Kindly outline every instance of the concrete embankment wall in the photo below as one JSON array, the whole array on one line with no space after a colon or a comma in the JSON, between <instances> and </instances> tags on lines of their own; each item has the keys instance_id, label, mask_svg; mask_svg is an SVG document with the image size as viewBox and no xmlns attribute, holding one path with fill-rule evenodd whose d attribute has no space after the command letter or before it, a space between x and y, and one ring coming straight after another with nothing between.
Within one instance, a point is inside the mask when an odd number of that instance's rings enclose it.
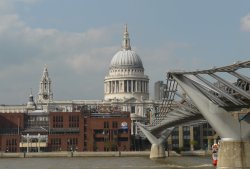
<instances>
[{"instance_id":1,"label":"concrete embankment wall","mask_svg":"<svg viewBox=\"0 0 250 169\"><path fill-rule=\"evenodd\" d=\"M118 152L120 151L106 152L70 152L65 151L61 152L40 152L18 153L8 153L0 152L0 158L41 158L60 157L143 157L141 156L149 157L150 155L150 151L124 151ZM190 155L199 156L206 155L205 152L206 151L199 151L185 152L181 152L181 154L179 154L174 151L167 152L166 150L166 155L168 156L185 156Z\"/></svg>"},{"instance_id":2,"label":"concrete embankment wall","mask_svg":"<svg viewBox=\"0 0 250 169\"><path fill-rule=\"evenodd\" d=\"M39 152L19 153L0 153L0 158L30 158L34 157L34 158L38 157L40 158L59 157L124 157L149 156L150 152L148 151L141 151L143 152L135 151L126 151L118 152L120 151L116 151L114 152Z\"/></svg>"}]
</instances>

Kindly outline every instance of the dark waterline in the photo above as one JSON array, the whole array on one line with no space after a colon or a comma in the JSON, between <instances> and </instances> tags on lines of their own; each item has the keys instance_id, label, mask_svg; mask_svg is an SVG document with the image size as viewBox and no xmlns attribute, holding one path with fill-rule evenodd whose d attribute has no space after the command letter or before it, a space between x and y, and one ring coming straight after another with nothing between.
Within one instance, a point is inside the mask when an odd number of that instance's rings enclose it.
<instances>
[{"instance_id":1,"label":"dark waterline","mask_svg":"<svg viewBox=\"0 0 250 169\"><path fill-rule=\"evenodd\" d=\"M6 158L0 159L0 169L168 169L189 168L211 169L215 168L211 164L211 157L192 157L168 157L164 159L151 160L146 157L92 157L70 158Z\"/></svg>"}]
</instances>

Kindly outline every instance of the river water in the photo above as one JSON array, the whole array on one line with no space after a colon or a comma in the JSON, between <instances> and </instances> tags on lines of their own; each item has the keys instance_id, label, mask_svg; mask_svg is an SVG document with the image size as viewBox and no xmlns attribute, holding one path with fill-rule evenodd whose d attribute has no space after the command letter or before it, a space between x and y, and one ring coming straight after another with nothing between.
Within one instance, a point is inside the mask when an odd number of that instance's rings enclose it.
<instances>
[{"instance_id":1,"label":"river water","mask_svg":"<svg viewBox=\"0 0 250 169\"><path fill-rule=\"evenodd\" d=\"M214 169L212 162L210 157L185 156L183 157L168 157L164 159L151 160L147 157L77 157L71 158L67 157L63 158L4 158L0 159L0 169L187 169L185 168L194 169Z\"/></svg>"}]
</instances>

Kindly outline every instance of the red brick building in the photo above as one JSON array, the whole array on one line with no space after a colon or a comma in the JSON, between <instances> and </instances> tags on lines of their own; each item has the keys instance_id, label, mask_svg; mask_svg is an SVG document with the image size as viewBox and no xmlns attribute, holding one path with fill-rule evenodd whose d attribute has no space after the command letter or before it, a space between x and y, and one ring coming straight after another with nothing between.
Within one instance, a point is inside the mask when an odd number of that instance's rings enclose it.
<instances>
[{"instance_id":1,"label":"red brick building","mask_svg":"<svg viewBox=\"0 0 250 169\"><path fill-rule=\"evenodd\" d=\"M42 111L33 111L35 112L23 113L0 113L0 145L1 151L12 152L28 152L51 151L116 151L118 150L129 151L131 143L130 130L131 126L130 113L126 112L99 113L87 111L83 112L51 112L47 113Z\"/></svg>"},{"instance_id":2,"label":"red brick building","mask_svg":"<svg viewBox=\"0 0 250 169\"><path fill-rule=\"evenodd\" d=\"M0 113L0 149L1 151L12 152L19 152L20 150L19 146L20 138L20 134L21 132L24 128L24 114L22 113Z\"/></svg>"},{"instance_id":3,"label":"red brick building","mask_svg":"<svg viewBox=\"0 0 250 169\"><path fill-rule=\"evenodd\" d=\"M113 113L103 113L101 114L97 113L91 114L88 118L87 116L85 123L84 122L84 127L86 130L85 134L86 132L85 142L87 143L86 147L88 151L118 151L116 150L129 151L130 149L131 136L130 129L131 128L130 113L128 112L115 112Z\"/></svg>"},{"instance_id":4,"label":"red brick building","mask_svg":"<svg viewBox=\"0 0 250 169\"><path fill-rule=\"evenodd\" d=\"M84 119L81 112L50 112L49 115L49 121L48 142L48 151L68 151L73 150L82 151L84 146L83 142L84 138L83 130L84 128Z\"/></svg>"}]
</instances>

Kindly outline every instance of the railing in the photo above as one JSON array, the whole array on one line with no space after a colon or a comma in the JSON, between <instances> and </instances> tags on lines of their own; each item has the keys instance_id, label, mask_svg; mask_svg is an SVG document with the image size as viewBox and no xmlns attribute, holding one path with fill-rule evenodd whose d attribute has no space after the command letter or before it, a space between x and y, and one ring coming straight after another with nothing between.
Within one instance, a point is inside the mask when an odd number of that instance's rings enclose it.
<instances>
[{"instance_id":1,"label":"railing","mask_svg":"<svg viewBox=\"0 0 250 169\"><path fill-rule=\"evenodd\" d=\"M173 71L168 73L168 76L181 76L187 79L210 100L214 103L228 110L238 108L246 107L246 108L250 107L250 74L249 76L250 61L243 62L238 62L231 65L222 67L205 70L201 70L190 72Z\"/></svg>"}]
</instances>

